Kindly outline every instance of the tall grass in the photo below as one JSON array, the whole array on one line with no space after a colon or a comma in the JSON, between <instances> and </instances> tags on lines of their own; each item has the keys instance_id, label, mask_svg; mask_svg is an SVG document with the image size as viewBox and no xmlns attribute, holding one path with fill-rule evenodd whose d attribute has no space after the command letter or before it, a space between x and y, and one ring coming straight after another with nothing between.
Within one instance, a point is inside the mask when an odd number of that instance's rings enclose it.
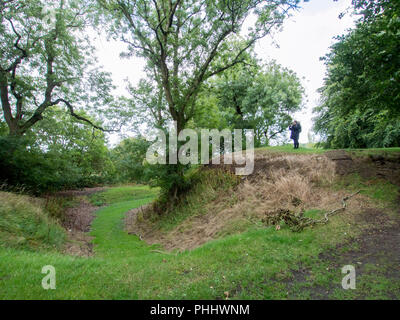
<instances>
[{"instance_id":1,"label":"tall grass","mask_svg":"<svg viewBox=\"0 0 400 320\"><path fill-rule=\"evenodd\" d=\"M162 214L153 213L152 208L148 208L150 219L159 229L170 230L189 217L193 215L200 215L206 213L206 205L215 200L225 195L229 195L229 198L233 193L233 188L238 185L240 181L240 177L220 169L212 170L199 168L190 175L192 187L180 200L178 204L172 208L165 208L165 210ZM154 206L158 206L157 201Z\"/></svg>"},{"instance_id":2,"label":"tall grass","mask_svg":"<svg viewBox=\"0 0 400 320\"><path fill-rule=\"evenodd\" d=\"M27 249L50 248L60 248L65 240L66 236L64 229L60 226L56 219L52 218L45 209L43 203L31 197L7 192L0 192L0 246L5 247L23 248Z\"/></svg>"},{"instance_id":3,"label":"tall grass","mask_svg":"<svg viewBox=\"0 0 400 320\"><path fill-rule=\"evenodd\" d=\"M67 256L54 252L36 252L14 248L0 248L0 299L225 299L227 291L231 299L285 299L293 297L307 299L312 288L341 288L342 273L340 268L318 258L321 253L339 243L350 240L360 232L360 226L354 228L353 216L345 214L331 217L329 224L295 233L284 227L277 231L272 227L252 229L240 234L232 234L210 242L196 249L176 254L165 254L154 251L155 247L147 245L136 236L128 234L123 227L124 212L151 201L151 197L144 196L139 199L117 202L99 210L92 225L92 232L95 255L89 258ZM386 281L384 286L380 285L385 278L381 277L375 282L367 278L359 277L357 281L357 289L347 293L344 298L352 299L365 295L369 297L389 297L394 294L400 299L400 294L394 293L399 283ZM41 272L42 266L51 264L56 268L57 282L57 290L44 290L41 285L41 281L44 276ZM302 283L294 278L294 272L300 268L310 268L311 272ZM208 182L216 187L217 183L225 183L228 191L230 183L221 177ZM331 298L342 298L343 290L331 294ZM309 211L310 216L318 217L323 213L315 211ZM204 172L204 179L210 178L209 172ZM345 249L353 242L349 242L340 247ZM199 184L199 191L204 191ZM119 190L121 197L123 192Z\"/></svg>"}]
</instances>

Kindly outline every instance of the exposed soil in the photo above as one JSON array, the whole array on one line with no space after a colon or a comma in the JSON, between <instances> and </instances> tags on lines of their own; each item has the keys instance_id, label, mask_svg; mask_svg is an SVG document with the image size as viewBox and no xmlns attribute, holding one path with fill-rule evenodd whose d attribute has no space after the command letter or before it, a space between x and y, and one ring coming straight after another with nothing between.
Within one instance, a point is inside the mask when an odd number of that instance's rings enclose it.
<instances>
[{"instance_id":1,"label":"exposed soil","mask_svg":"<svg viewBox=\"0 0 400 320\"><path fill-rule=\"evenodd\" d=\"M396 185L400 186L400 154L395 154L388 156L360 156L356 157L343 150L333 150L325 153L326 156L336 164L336 172L340 175L346 175L356 173L366 179L384 179Z\"/></svg>"},{"instance_id":2,"label":"exposed soil","mask_svg":"<svg viewBox=\"0 0 400 320\"><path fill-rule=\"evenodd\" d=\"M95 216L94 213L99 208L92 205L85 200L81 200L78 206L72 208L68 208L65 215L66 217L65 221L63 224L67 230L68 236L68 240L64 249L65 253L73 255L82 256L89 256L93 255L93 250L92 238L87 234L90 230L90 225Z\"/></svg>"},{"instance_id":3,"label":"exposed soil","mask_svg":"<svg viewBox=\"0 0 400 320\"><path fill-rule=\"evenodd\" d=\"M351 242L339 245L334 250L330 250L320 255L318 259L329 263L330 268L338 270L345 265L354 265L356 268L357 277L371 274L371 271L364 267L373 265L378 268L383 268L382 272L387 279L400 283L400 197L398 204L398 215L388 220L387 215L378 209L370 208L363 209L363 214L357 216L359 224L368 226L359 237L350 240ZM327 152L327 156L336 163L336 170L338 174L344 175L354 173L360 174L363 178L370 179L385 179L396 185L400 186L400 161L397 161L398 157L385 158L380 156L376 157L355 158L346 152L340 150ZM309 289L311 298L316 299L329 299L330 292L341 286L336 283L329 288L325 288L317 286ZM301 269L293 272L294 282L305 282L310 274L310 269L301 268ZM393 299L400 299L400 285L398 291L390 293ZM358 249L346 250L343 253L342 247L352 245ZM360 300L366 298L368 293L364 292L357 296ZM288 285L289 289L292 285Z\"/></svg>"},{"instance_id":4,"label":"exposed soil","mask_svg":"<svg viewBox=\"0 0 400 320\"><path fill-rule=\"evenodd\" d=\"M128 213L125 220L126 230L131 234L138 236L149 244L161 244L165 250L190 250L200 246L209 241L224 235L244 231L252 221L259 221L274 210L285 209L295 212L300 211L304 208L317 208L323 210L330 211L341 206L340 199L346 196L345 192L331 190L318 186L325 180L332 180L334 176L334 163L322 155L290 155L282 153L268 153L266 154L255 154L254 170L253 174L243 178L235 190L229 190L216 194L213 200L205 204L203 212L194 214L172 230L164 231L157 229L157 225L147 219L147 209L134 209ZM351 207L348 211L359 210L364 198L358 194L351 202ZM230 171L233 167L221 164L206 166L204 170L217 169L226 169Z\"/></svg>"},{"instance_id":5,"label":"exposed soil","mask_svg":"<svg viewBox=\"0 0 400 320\"><path fill-rule=\"evenodd\" d=\"M74 231L86 232L90 231L90 225L95 216L94 217L94 213L99 207L94 206L86 200L81 198L78 206L73 207L71 208L67 208L64 215L65 219L63 225L67 230Z\"/></svg>"},{"instance_id":6,"label":"exposed soil","mask_svg":"<svg viewBox=\"0 0 400 320\"><path fill-rule=\"evenodd\" d=\"M92 240L93 238L87 234L88 233L73 230L68 233L68 241L65 246L64 251L64 253L71 255L85 257L92 256L93 254L93 245Z\"/></svg>"},{"instance_id":7,"label":"exposed soil","mask_svg":"<svg viewBox=\"0 0 400 320\"><path fill-rule=\"evenodd\" d=\"M75 197L79 200L79 204L71 208L67 208L65 212L63 224L68 233L68 240L64 250L68 254L80 256L89 256L93 255L93 250L92 238L88 235L91 223L95 216L94 212L100 208L93 205L83 197L98 192L102 191L106 188L100 187L96 188L86 188L82 190L74 190L61 192L56 195L63 197Z\"/></svg>"}]
</instances>

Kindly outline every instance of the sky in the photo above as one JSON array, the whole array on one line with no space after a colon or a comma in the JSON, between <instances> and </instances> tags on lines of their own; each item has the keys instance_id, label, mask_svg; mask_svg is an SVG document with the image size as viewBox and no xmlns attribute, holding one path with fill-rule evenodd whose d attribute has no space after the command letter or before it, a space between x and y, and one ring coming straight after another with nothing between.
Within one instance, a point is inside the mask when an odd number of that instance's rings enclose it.
<instances>
[{"instance_id":1,"label":"sky","mask_svg":"<svg viewBox=\"0 0 400 320\"><path fill-rule=\"evenodd\" d=\"M273 45L271 39L266 38L261 40L257 45L255 51L259 56L267 61L273 59L283 66L295 71L300 79L305 90L304 107L302 111L295 114L293 118L299 120L302 126L302 132L300 136L300 142L304 143L308 142L307 132L312 128L312 109L318 104L319 96L317 89L323 86L323 81L326 69L324 63L319 59L329 52L329 48L335 41L333 37L346 33L346 30L354 26L354 21L356 17L347 14L341 19L338 18L339 14L343 12L351 6L351 0L340 0L336 2L332 0L311 0L310 2L302 3L302 8L294 14L283 24L283 31L274 36L274 40L278 44L279 48Z\"/></svg>"},{"instance_id":2,"label":"sky","mask_svg":"<svg viewBox=\"0 0 400 320\"><path fill-rule=\"evenodd\" d=\"M274 35L273 39L269 37L259 40L255 48L257 55L265 62L272 60L294 71L300 79L305 90L304 108L292 116L302 124L302 131L299 142L304 143L308 142L308 132L312 127L312 109L318 104L319 96L316 90L322 86L325 73L325 64L319 59L329 52L329 47L335 42L333 38L344 33L354 25L355 17L347 13L342 19L338 18L341 13L351 6L351 0L312 0L301 4L302 8L293 13L291 17L284 22L282 31ZM93 41L97 49L97 54L100 64L104 66L105 70L111 72L114 83L117 87L116 93L126 95L126 84L125 79L129 79L132 84L136 84L143 76L144 60L134 57L128 59L120 58L119 54L125 49L125 45L117 41L108 41L104 35L100 35ZM112 145L118 142L119 136L115 134L109 136Z\"/></svg>"}]
</instances>

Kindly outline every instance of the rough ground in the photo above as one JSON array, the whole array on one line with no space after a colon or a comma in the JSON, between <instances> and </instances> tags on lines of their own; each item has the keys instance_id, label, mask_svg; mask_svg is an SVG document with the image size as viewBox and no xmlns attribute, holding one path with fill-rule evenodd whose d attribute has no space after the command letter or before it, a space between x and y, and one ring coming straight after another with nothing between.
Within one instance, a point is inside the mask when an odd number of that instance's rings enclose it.
<instances>
[{"instance_id":1,"label":"rough ground","mask_svg":"<svg viewBox=\"0 0 400 320\"><path fill-rule=\"evenodd\" d=\"M363 210L363 214L358 216L359 224L366 224L371 227L366 230L358 237L350 240L352 245L356 249L343 251L339 250L344 246L349 244L343 244L334 249L324 253L319 258L323 261L329 263L329 267L338 270L344 265L356 265L357 277L362 276L367 276L379 271L383 265L385 265L384 274L387 279L400 283L400 196L398 200L397 216L395 216L389 221L383 218L383 214L381 210L371 208ZM345 151L337 150L325 153L336 165L336 172L341 175L357 173L366 179L385 179L400 187L400 160L399 155L392 157L373 156L364 158L354 157ZM308 289L312 299L328 299L331 293L338 285L329 288L315 287ZM310 270L304 268L293 272L295 282L305 282L310 275ZM397 292L392 292L392 299L398 299L400 295L400 286ZM358 299L363 299L367 296L359 295ZM375 271L370 270L371 266L377 267Z\"/></svg>"},{"instance_id":2,"label":"rough ground","mask_svg":"<svg viewBox=\"0 0 400 320\"><path fill-rule=\"evenodd\" d=\"M126 229L129 233L137 235L150 244L160 244L167 250L189 250L197 247L211 240L227 234L244 231L252 221L259 221L270 213L282 208L297 212L304 208L316 208L327 211L334 210L341 206L340 200L347 195L344 191L336 191L321 186L327 181L332 181L335 175L335 161L323 155L314 154L310 155L258 152L255 156L255 164L253 174L246 177L233 192L235 197L232 197L232 190L228 190L227 194L218 194L217 198L206 205L205 214L197 214L188 218L181 224L171 231L162 232L142 217L147 215L145 209L136 209L129 212L126 219ZM360 211L365 201L364 196L358 195L349 201L349 212ZM216 169L224 168L231 170L232 166L221 165L208 166ZM335 158L344 158L329 154ZM346 155L345 161L349 161Z\"/></svg>"},{"instance_id":3,"label":"rough ground","mask_svg":"<svg viewBox=\"0 0 400 320\"><path fill-rule=\"evenodd\" d=\"M366 179L374 179L378 178L387 180L393 184L400 186L400 156L398 153L386 156L379 155L361 156L356 157L351 154L343 150L334 150L324 153L328 158L335 162L336 166L336 172L341 175L346 175L356 173Z\"/></svg>"},{"instance_id":4,"label":"rough ground","mask_svg":"<svg viewBox=\"0 0 400 320\"><path fill-rule=\"evenodd\" d=\"M57 196L74 198L79 200L79 205L66 209L63 224L68 233L68 240L64 249L64 252L68 254L80 256L89 256L93 255L93 249L92 238L88 235L91 223L95 216L94 212L100 208L93 205L86 200L84 196L86 196L105 190L104 186L103 187L87 188L80 190L70 190L57 193Z\"/></svg>"}]
</instances>

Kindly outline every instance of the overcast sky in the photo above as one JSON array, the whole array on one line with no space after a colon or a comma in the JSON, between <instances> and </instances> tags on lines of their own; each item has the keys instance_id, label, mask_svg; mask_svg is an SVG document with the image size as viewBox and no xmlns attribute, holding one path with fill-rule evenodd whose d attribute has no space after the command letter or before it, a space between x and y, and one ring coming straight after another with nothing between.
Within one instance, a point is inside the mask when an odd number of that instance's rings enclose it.
<instances>
[{"instance_id":1,"label":"overcast sky","mask_svg":"<svg viewBox=\"0 0 400 320\"><path fill-rule=\"evenodd\" d=\"M303 130L300 138L300 142L308 142L307 133L312 127L312 109L318 103L319 97L317 91L323 84L323 80L325 73L325 64L319 59L329 51L329 47L335 42L333 37L346 33L346 30L353 26L355 17L347 14L341 19L338 18L339 14L345 11L351 4L351 0L339 0L337 3L332 0L311 0L310 2L302 4L302 8L283 24L283 31L278 34L274 37L279 47L273 46L270 39L261 40L256 47L256 51L259 56L266 60L275 59L278 63L295 71L302 80L306 95L305 102L305 108L294 116L301 122Z\"/></svg>"},{"instance_id":2,"label":"overcast sky","mask_svg":"<svg viewBox=\"0 0 400 320\"><path fill-rule=\"evenodd\" d=\"M265 61L274 59L280 64L295 71L301 80L305 90L304 109L293 116L301 122L303 130L299 142L308 142L307 133L312 128L312 109L318 102L319 96L316 90L322 86L325 72L325 65L318 59L327 53L329 48L334 42L333 37L343 34L354 25L354 17L348 14L342 20L337 17L351 5L351 0L340 0L336 2L332 0L313 0L301 4L302 8L285 21L282 31L274 35L274 42L270 37L262 39L256 45L256 54ZM142 60L134 57L128 60L119 58L120 53L125 47L123 43L112 41L107 41L105 37L99 36L95 42L100 63L104 66L105 70L111 72L114 82L118 87L116 94L126 94L124 78L135 84L140 78L144 77ZM118 141L118 137L114 135L109 138L112 145Z\"/></svg>"}]
</instances>

